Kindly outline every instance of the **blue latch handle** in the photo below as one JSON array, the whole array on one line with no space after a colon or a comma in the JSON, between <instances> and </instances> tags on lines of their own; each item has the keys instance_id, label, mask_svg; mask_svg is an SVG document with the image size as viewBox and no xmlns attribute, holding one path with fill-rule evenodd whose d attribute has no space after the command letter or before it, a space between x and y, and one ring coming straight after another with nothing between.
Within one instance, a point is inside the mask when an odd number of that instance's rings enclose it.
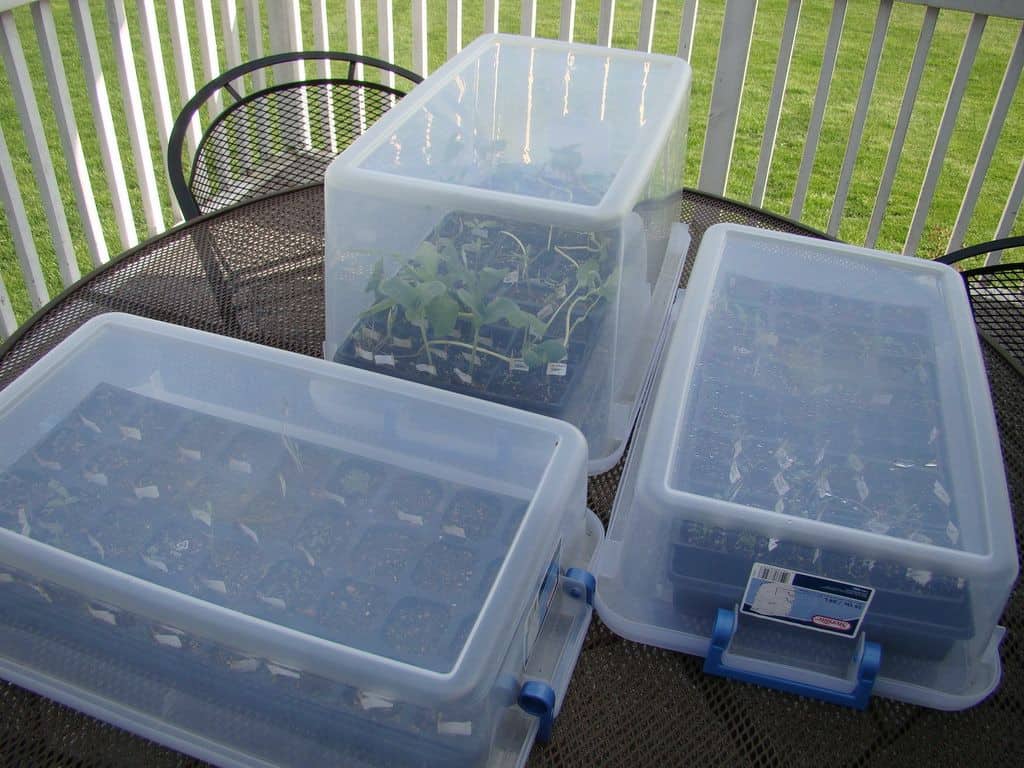
<instances>
[{"instance_id":1,"label":"blue latch handle","mask_svg":"<svg viewBox=\"0 0 1024 768\"><path fill-rule=\"evenodd\" d=\"M525 712L538 718L539 724L536 738L543 743L549 740L552 732L556 699L554 691L549 684L540 681L530 680L523 684L519 694L518 704Z\"/></svg>"},{"instance_id":2,"label":"blue latch handle","mask_svg":"<svg viewBox=\"0 0 1024 768\"><path fill-rule=\"evenodd\" d=\"M736 615L734 611L719 608L717 612L710 645L704 664L704 671L711 674L764 686L862 710L867 706L881 662L881 647L875 642L865 642L856 673L856 683L851 691L842 691L796 681L781 677L732 668L725 664L723 656L729 646L736 628Z\"/></svg>"}]
</instances>

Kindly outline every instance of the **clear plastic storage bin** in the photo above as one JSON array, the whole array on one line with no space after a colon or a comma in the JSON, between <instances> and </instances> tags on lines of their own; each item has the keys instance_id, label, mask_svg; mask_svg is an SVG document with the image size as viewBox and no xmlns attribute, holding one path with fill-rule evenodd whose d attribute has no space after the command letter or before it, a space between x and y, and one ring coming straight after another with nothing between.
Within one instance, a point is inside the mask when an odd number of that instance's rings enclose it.
<instances>
[{"instance_id":1,"label":"clear plastic storage bin","mask_svg":"<svg viewBox=\"0 0 1024 768\"><path fill-rule=\"evenodd\" d=\"M524 762L535 733L550 730L589 623L592 582L585 572L601 526L585 507L585 441L575 428L561 422L315 359L131 316L106 314L87 323L0 394L0 676L169 746L223 765L514 765Z\"/></svg>"},{"instance_id":2,"label":"clear plastic storage bin","mask_svg":"<svg viewBox=\"0 0 1024 768\"><path fill-rule=\"evenodd\" d=\"M689 241L686 228L678 222L684 168L690 67L676 57L504 35L485 35L474 42L406 96L333 162L326 173L326 358L562 418L579 427L589 442L590 472L609 470L621 455L664 331Z\"/></svg>"},{"instance_id":3,"label":"clear plastic storage bin","mask_svg":"<svg viewBox=\"0 0 1024 768\"><path fill-rule=\"evenodd\" d=\"M719 224L705 233L677 325L625 473L597 568L599 613L610 628L631 639L707 656L707 670L861 706L871 693L945 709L964 709L988 695L1000 681L998 646L1004 631L997 623L1019 568L1008 497L988 386L966 292L958 273L943 265L828 242Z\"/></svg>"}]
</instances>

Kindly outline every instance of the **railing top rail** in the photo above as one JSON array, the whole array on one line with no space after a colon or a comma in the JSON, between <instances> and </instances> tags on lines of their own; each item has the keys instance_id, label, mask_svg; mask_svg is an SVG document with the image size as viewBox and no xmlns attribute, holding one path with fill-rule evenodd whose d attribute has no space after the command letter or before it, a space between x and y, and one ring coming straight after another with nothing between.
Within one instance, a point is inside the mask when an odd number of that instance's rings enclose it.
<instances>
[{"instance_id":1,"label":"railing top rail","mask_svg":"<svg viewBox=\"0 0 1024 768\"><path fill-rule=\"evenodd\" d=\"M905 3L930 6L942 9L955 10L992 16L1024 20L1024 4L1019 0L897 0Z\"/></svg>"}]
</instances>

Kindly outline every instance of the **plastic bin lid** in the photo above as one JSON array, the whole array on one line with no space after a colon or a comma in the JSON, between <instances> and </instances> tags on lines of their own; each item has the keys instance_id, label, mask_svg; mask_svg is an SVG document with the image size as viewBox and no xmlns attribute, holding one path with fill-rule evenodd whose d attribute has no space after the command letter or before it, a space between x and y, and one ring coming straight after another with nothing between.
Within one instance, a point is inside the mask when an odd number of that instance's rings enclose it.
<instances>
[{"instance_id":1,"label":"plastic bin lid","mask_svg":"<svg viewBox=\"0 0 1024 768\"><path fill-rule=\"evenodd\" d=\"M1017 572L1017 557L999 443L985 372L966 294L958 273L943 264L724 223L707 230L652 392L644 409L595 568L597 611L613 631L634 640L700 655L710 654L716 603L737 605L752 566L748 562L738 587L723 584L723 557L696 576L711 606L705 615L677 604L684 589L673 582L674 569L694 554L678 545L681 525L706 534L730 532L733 547L747 546L754 555L765 541L769 552L782 542L812 553L817 549L862 556L865 567L892 561L924 586L937 574L954 574L953 587L967 582L977 603L1004 601ZM977 702L998 681L998 604L984 608L993 615L974 647L986 672L968 673L964 696L935 694L924 687L883 685L893 696L954 709ZM791 608L793 595L764 592L758 604L780 614ZM770 665L763 646L754 667Z\"/></svg>"},{"instance_id":2,"label":"plastic bin lid","mask_svg":"<svg viewBox=\"0 0 1024 768\"><path fill-rule=\"evenodd\" d=\"M487 683L507 649L507 630L523 615L548 564L536 541L554 541L573 509L583 518L586 445L578 430L565 423L317 359L142 318L111 313L90 320L0 394L0 486L6 495L48 487L67 521L50 508L4 519L0 546L4 562L36 573L45 564L55 582L90 585L117 604L163 618L169 625L351 684L401 693L410 699L445 700Z\"/></svg>"},{"instance_id":3,"label":"plastic bin lid","mask_svg":"<svg viewBox=\"0 0 1024 768\"><path fill-rule=\"evenodd\" d=\"M678 57L501 34L487 34L477 39L456 58L441 67L363 134L332 165L327 174L353 176L345 182L371 190L387 190L400 183L402 194L428 193L458 206L490 199L500 201L500 210L513 213L518 206L535 210L539 202L563 216L602 221L621 218L631 209L647 181L645 171L652 167L689 92L690 66ZM547 165L570 174L580 167L588 169L586 192L567 202L559 188L532 180L530 169ZM536 83L562 83L557 92L532 85Z\"/></svg>"}]
</instances>

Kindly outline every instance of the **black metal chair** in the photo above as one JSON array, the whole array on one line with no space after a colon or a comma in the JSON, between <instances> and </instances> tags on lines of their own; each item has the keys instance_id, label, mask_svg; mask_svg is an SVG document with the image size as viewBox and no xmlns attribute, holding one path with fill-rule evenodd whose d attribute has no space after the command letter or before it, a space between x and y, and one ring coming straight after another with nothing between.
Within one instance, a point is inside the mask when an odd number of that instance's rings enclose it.
<instances>
[{"instance_id":1,"label":"black metal chair","mask_svg":"<svg viewBox=\"0 0 1024 768\"><path fill-rule=\"evenodd\" d=\"M423 78L413 72L381 60L342 52L305 51L274 55L245 63L225 72L200 89L177 117L168 142L168 171L175 194L185 219L278 191L321 181L328 163ZM207 126L199 140L186 142L192 121L202 115ZM316 67L315 76L306 78L306 67Z\"/></svg>"},{"instance_id":2,"label":"black metal chair","mask_svg":"<svg viewBox=\"0 0 1024 768\"><path fill-rule=\"evenodd\" d=\"M998 263L965 269L961 272L966 285L977 327L986 340L998 349L1024 373L1024 335L1021 331L1024 326L1024 262L1002 261ZM937 261L951 265L969 258L1016 249L1024 248L1024 236L1013 236L969 246L939 257Z\"/></svg>"}]
</instances>

